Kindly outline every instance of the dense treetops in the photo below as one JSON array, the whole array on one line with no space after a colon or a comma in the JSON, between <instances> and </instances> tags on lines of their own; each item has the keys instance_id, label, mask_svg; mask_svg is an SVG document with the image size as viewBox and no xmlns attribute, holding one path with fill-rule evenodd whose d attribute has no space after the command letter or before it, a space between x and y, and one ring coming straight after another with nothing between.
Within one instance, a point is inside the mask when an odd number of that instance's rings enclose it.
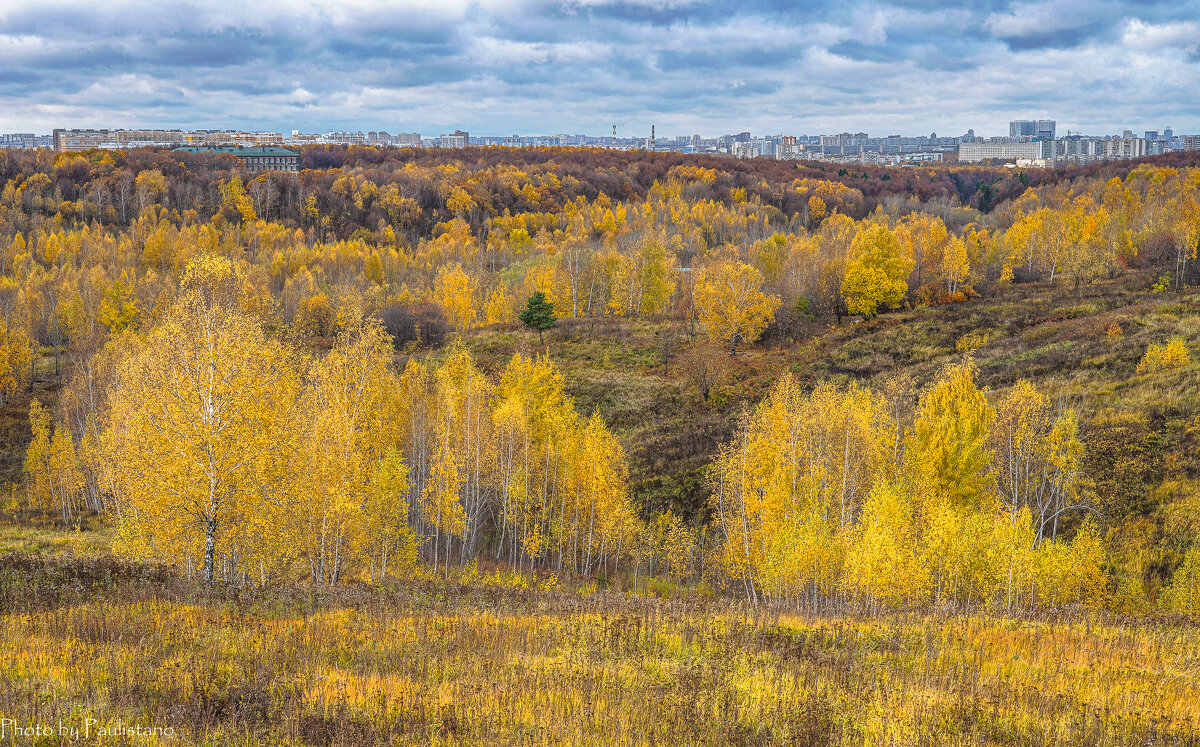
<instances>
[{"instance_id":1,"label":"dense treetops","mask_svg":"<svg viewBox=\"0 0 1200 747\"><path fill-rule=\"evenodd\" d=\"M986 173L1021 187L987 214L958 204L958 193L927 195L916 186L976 173L970 169L903 169L880 173L913 185L869 195L848 176L802 170L776 181L784 166L650 157L643 162L598 152L464 152L456 155L391 152L376 159L338 150L341 168L290 175L264 173L247 182L220 159L167 161L168 154L141 151L129 154L0 155L13 174L0 191L0 270L6 278L4 347L10 353L0 365L0 390L18 384L26 344L60 346L151 321L168 307L184 267L196 255L216 251L239 264L256 304L277 326L310 336L330 337L356 320L404 307L458 331L513 322L529 297L541 291L558 317L704 315L716 338L752 342L779 309L792 310L798 302L820 315L872 315L905 304L952 302L1016 281L1062 282L1075 289L1133 267L1158 267L1172 288L1190 282L1200 222L1196 171L1153 166L1109 167L1107 180L1082 178L1081 173ZM746 330L733 305L716 315L712 279L739 274L748 306Z\"/></svg>"},{"instance_id":2,"label":"dense treetops","mask_svg":"<svg viewBox=\"0 0 1200 747\"><path fill-rule=\"evenodd\" d=\"M557 318L664 318L694 325L732 356L748 350L771 325L785 334L797 317L876 316L901 306L959 303L1027 281L1075 290L1133 269L1151 269L1165 290L1192 284L1200 229L1200 169L1167 161L1054 172L941 167L833 172L792 164L563 150L423 152L350 149L306 149L302 174L243 176L230 160L160 152L0 155L0 398L25 386L41 349L66 354L74 366L56 413L35 407L28 470L32 494L67 517L83 509L114 515L127 551L172 559L200 576L265 579L302 575L320 581L387 574L418 557L443 568L487 553L518 565L550 565L584 572L701 551L673 517L639 517L629 497L625 453L598 418L575 411L551 362L518 356L498 378L485 377L459 346L395 367L390 355L491 326L549 329ZM725 538L705 565L716 583L739 585L748 596L863 595L875 600L1018 606L1104 600L1093 572L1096 544L1072 493L1078 456L1077 416L1027 386L1001 401L978 389L965 363L919 396L919 410L906 414L894 393L820 387L809 393L784 380L713 467L715 508ZM1188 363L1183 343L1147 352L1146 373ZM1063 563L1083 574L1065 581ZM987 183L986 201L970 186Z\"/></svg>"}]
</instances>

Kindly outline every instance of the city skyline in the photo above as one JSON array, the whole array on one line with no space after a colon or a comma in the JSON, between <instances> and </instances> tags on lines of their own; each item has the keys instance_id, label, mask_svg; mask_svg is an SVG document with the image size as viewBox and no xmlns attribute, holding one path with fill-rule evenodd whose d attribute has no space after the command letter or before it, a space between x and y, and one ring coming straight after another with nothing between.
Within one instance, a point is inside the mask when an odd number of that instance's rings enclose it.
<instances>
[{"instance_id":1,"label":"city skyline","mask_svg":"<svg viewBox=\"0 0 1200 747\"><path fill-rule=\"evenodd\" d=\"M646 137L652 124L662 136L739 132L814 134L867 130L873 134L1003 134L1010 119L1056 117L1061 132L1107 133L1172 126L1178 133L1200 130L1197 3L992 2L968 10L951 3L856 2L833 9L777 3L643 2L421 2L341 3L336 7L283 1L238 8L203 1L185 6L118 1L97 9L60 2L0 5L0 64L11 72L0 83L0 131L48 131L55 127L200 127L314 131L372 129L450 132L457 128L492 136L531 132L607 134L615 123L621 137Z\"/></svg>"},{"instance_id":2,"label":"city skyline","mask_svg":"<svg viewBox=\"0 0 1200 747\"><path fill-rule=\"evenodd\" d=\"M969 131L962 136L901 136L872 137L863 132L828 135L771 135L755 137L748 131L706 139L697 135L654 138L654 128L650 138L623 138L557 134L549 136L474 136L463 130L426 138L419 133L390 133L386 131L333 131L315 134L223 130L137 129L55 129L52 136L0 132L0 148L51 147L60 154L96 149L172 148L196 153L221 151L235 155L248 165L269 170L300 170L300 153L285 147L312 145L350 145L458 149L474 145L514 147L543 146L591 147L726 155L738 158L765 158L873 165L912 165L942 162L997 162L1041 168L1106 160L1139 158L1172 152L1200 150L1200 136L1176 133L1172 127L1138 133L1125 129L1120 135L1090 136L1071 134L1059 138L1056 120L1011 120L1008 136L981 137Z\"/></svg>"},{"instance_id":3,"label":"city skyline","mask_svg":"<svg viewBox=\"0 0 1200 747\"><path fill-rule=\"evenodd\" d=\"M872 139L885 139L889 137L916 137L1004 139L1015 136L1011 126L1023 121L1029 124L1048 122L1052 128L1049 135L1040 132L1020 134L1055 139L1054 126L1062 120L1047 119L1011 120L991 129L968 128L965 132L952 132L943 129L920 132L886 132L877 128L859 126L837 131L792 132L780 129L758 131L734 128L722 132L656 131L653 125L645 132L619 128L614 137L620 141L656 139L663 142L684 138L698 137L707 140L748 134L755 139L789 137L830 137L843 135L866 136ZM258 129L210 126L175 122L159 126L119 126L108 123L92 126L57 126L43 131L27 127L14 127L14 132L48 138L54 130L67 131L75 129L109 131L146 130L208 132L240 131L279 134L282 138L372 133L409 135L404 126L351 126L339 128L320 127L307 131L291 128ZM470 133L473 137L489 140L505 139L514 136L526 139L571 138L586 138L590 140L612 139L614 130L588 131L472 131L454 127L427 129L410 134L425 140ZM1174 132L1178 135L1193 134L1192 129L1177 127L1170 123L1151 127L1149 123L1135 123L1116 127L1110 131L1087 132L1057 126L1057 137L1076 136L1097 137L1142 137L1149 133Z\"/></svg>"}]
</instances>

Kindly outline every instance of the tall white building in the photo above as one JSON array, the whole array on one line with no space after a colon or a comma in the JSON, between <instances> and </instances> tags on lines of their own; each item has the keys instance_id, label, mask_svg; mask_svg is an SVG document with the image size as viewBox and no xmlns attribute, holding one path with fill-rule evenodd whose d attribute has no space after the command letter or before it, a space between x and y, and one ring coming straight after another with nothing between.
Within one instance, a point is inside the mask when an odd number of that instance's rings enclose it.
<instances>
[{"instance_id":1,"label":"tall white building","mask_svg":"<svg viewBox=\"0 0 1200 747\"><path fill-rule=\"evenodd\" d=\"M1105 156L1110 159L1126 159L1139 158L1151 154L1148 142L1145 138L1134 138L1111 139L1105 142L1106 147Z\"/></svg>"},{"instance_id":2,"label":"tall white building","mask_svg":"<svg viewBox=\"0 0 1200 747\"><path fill-rule=\"evenodd\" d=\"M1055 142L1056 157L1060 160L1076 163L1086 163L1105 158L1105 142L1102 138L1074 136L1069 136Z\"/></svg>"},{"instance_id":3,"label":"tall white building","mask_svg":"<svg viewBox=\"0 0 1200 747\"><path fill-rule=\"evenodd\" d=\"M467 148L470 144L469 132L457 130L454 133L441 135L438 140L438 146L444 148Z\"/></svg>"}]
</instances>

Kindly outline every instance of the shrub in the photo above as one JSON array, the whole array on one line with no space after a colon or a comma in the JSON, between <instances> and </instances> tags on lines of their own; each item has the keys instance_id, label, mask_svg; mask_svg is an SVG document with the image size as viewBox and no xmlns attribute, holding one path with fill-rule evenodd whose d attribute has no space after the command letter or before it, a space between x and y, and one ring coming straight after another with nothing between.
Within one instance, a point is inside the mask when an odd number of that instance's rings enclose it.
<instances>
[{"instance_id":1,"label":"shrub","mask_svg":"<svg viewBox=\"0 0 1200 747\"><path fill-rule=\"evenodd\" d=\"M383 310L379 315L386 331L391 334L396 348L403 349L410 344L436 347L442 344L450 327L439 310L431 304L419 304L413 307L398 305L391 306Z\"/></svg>"},{"instance_id":2,"label":"shrub","mask_svg":"<svg viewBox=\"0 0 1200 747\"><path fill-rule=\"evenodd\" d=\"M1195 542L1185 556L1182 562L1175 571L1171 584L1162 600L1168 610L1192 617L1200 616L1200 542Z\"/></svg>"},{"instance_id":3,"label":"shrub","mask_svg":"<svg viewBox=\"0 0 1200 747\"><path fill-rule=\"evenodd\" d=\"M1177 336L1164 345L1158 344L1151 344L1136 369L1138 373L1151 373L1163 370L1178 368L1188 365L1191 361L1189 352L1182 339Z\"/></svg>"},{"instance_id":4,"label":"shrub","mask_svg":"<svg viewBox=\"0 0 1200 747\"><path fill-rule=\"evenodd\" d=\"M969 353L985 345L990 341L992 334L988 331L978 331L965 334L958 338L955 345L956 350L961 353Z\"/></svg>"}]
</instances>

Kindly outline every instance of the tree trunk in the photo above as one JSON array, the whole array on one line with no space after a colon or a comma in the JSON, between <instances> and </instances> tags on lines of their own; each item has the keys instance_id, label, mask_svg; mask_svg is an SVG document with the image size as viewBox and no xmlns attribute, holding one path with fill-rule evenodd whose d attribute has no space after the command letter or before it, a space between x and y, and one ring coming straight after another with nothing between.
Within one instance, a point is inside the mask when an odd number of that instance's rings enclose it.
<instances>
[{"instance_id":1,"label":"tree trunk","mask_svg":"<svg viewBox=\"0 0 1200 747\"><path fill-rule=\"evenodd\" d=\"M212 582L214 578L215 536L216 526L216 522L215 518L209 518L205 520L205 550L202 573L202 577L205 582Z\"/></svg>"}]
</instances>

